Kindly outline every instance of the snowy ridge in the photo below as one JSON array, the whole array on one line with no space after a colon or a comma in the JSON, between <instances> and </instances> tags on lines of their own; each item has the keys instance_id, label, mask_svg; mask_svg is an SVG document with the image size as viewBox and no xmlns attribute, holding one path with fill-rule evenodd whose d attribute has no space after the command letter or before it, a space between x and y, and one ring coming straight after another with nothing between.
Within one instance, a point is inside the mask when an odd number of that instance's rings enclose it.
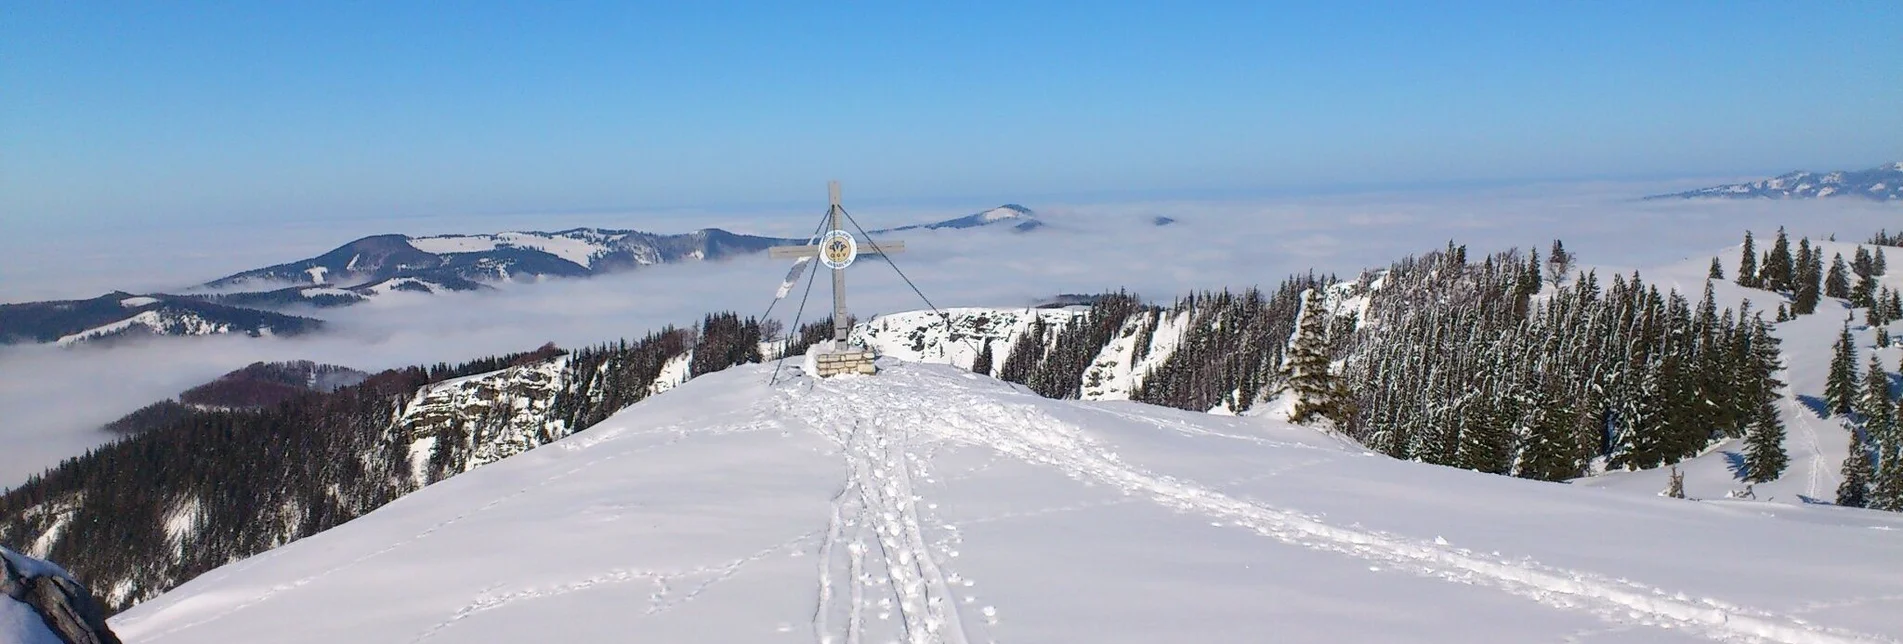
<instances>
[{"instance_id":1,"label":"snowy ridge","mask_svg":"<svg viewBox=\"0 0 1903 644\"><path fill-rule=\"evenodd\" d=\"M147 310L118 321L62 337L55 342L59 346L68 347L78 344L121 335L141 330L158 335L208 335L230 333L234 330L231 325L212 322L190 312L172 312L156 310ZM259 330L259 335L271 335L267 327Z\"/></svg>"},{"instance_id":2,"label":"snowy ridge","mask_svg":"<svg viewBox=\"0 0 1903 644\"><path fill-rule=\"evenodd\" d=\"M591 268L596 260L615 251L614 244L630 236L626 231L618 233L588 229L578 229L557 233L525 232L507 232L490 235L451 235L409 238L409 244L420 251L440 255L494 251L500 248L522 248L544 252L585 268Z\"/></svg>"},{"instance_id":3,"label":"snowy ridge","mask_svg":"<svg viewBox=\"0 0 1903 644\"><path fill-rule=\"evenodd\" d=\"M739 367L690 381L559 443L564 449L531 451L428 488L339 528L215 571L116 617L113 626L130 641L505 641L540 640L916 642L1049 641L1253 641L1266 631L1304 641L1550 641L1617 632L1625 637L1772 642L1888 642L1903 629L1903 579L1870 572L1869 563L1903 558L1900 517L1863 511L1793 506L1767 518L1744 502L1686 503L1490 476L1381 458L1312 430L1257 418L1225 418L1121 402L1055 401L957 368L886 360L880 376L817 381L795 375L768 387L769 365ZM1775 549L1781 566L1739 566L1737 558ZM284 621L316 612L328 617L287 633ZM1649 529L1605 531L1639 521Z\"/></svg>"},{"instance_id":4,"label":"snowy ridge","mask_svg":"<svg viewBox=\"0 0 1903 644\"><path fill-rule=\"evenodd\" d=\"M1647 199L1682 198L1744 198L1801 199L1853 196L1883 201L1903 199L1903 163L1895 163L1860 171L1839 171L1820 173L1804 171L1792 172L1769 179L1708 187L1679 193L1652 196Z\"/></svg>"}]
</instances>

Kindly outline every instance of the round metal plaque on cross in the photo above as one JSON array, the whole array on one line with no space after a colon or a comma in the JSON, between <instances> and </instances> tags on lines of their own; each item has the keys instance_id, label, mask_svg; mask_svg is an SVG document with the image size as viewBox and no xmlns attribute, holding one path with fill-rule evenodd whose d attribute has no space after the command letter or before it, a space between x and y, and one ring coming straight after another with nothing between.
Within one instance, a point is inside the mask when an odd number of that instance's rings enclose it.
<instances>
[{"instance_id":1,"label":"round metal plaque on cross","mask_svg":"<svg viewBox=\"0 0 1903 644\"><path fill-rule=\"evenodd\" d=\"M819 256L822 264L831 269L845 269L854 262L858 253L855 239L847 232L843 230L832 230L824 235L819 242Z\"/></svg>"}]
</instances>

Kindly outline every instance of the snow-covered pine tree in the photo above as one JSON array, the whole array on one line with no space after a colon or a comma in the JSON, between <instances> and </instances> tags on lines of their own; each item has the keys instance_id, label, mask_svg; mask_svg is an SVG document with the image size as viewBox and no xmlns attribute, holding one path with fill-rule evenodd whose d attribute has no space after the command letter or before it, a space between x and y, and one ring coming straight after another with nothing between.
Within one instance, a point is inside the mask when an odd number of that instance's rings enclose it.
<instances>
[{"instance_id":1,"label":"snow-covered pine tree","mask_svg":"<svg viewBox=\"0 0 1903 644\"><path fill-rule=\"evenodd\" d=\"M1903 428L1898 428L1899 419L1903 419L1903 399L1899 399L1890 411L1888 433L1865 432L1864 437L1873 446L1873 450L1879 457L1866 507L1889 511L1903 511Z\"/></svg>"},{"instance_id":2,"label":"snow-covered pine tree","mask_svg":"<svg viewBox=\"0 0 1903 644\"><path fill-rule=\"evenodd\" d=\"M1874 469L1871 464L1868 446L1854 427L1846 427L1849 431L1850 444L1847 455L1840 468L1841 483L1837 491L1836 504L1848 507L1866 507L1869 502L1871 483L1875 476Z\"/></svg>"},{"instance_id":3,"label":"snow-covered pine tree","mask_svg":"<svg viewBox=\"0 0 1903 644\"><path fill-rule=\"evenodd\" d=\"M1880 357L1873 352L1865 375L1861 394L1854 405L1855 410L1862 419L1865 432L1871 441L1879 445L1887 445L1894 442L1896 423L1896 411L1889 394L1889 378Z\"/></svg>"},{"instance_id":4,"label":"snow-covered pine tree","mask_svg":"<svg viewBox=\"0 0 1903 644\"><path fill-rule=\"evenodd\" d=\"M1839 252L1834 257L1824 280L1824 295L1831 298L1848 299L1851 293L1847 265Z\"/></svg>"},{"instance_id":5,"label":"snow-covered pine tree","mask_svg":"<svg viewBox=\"0 0 1903 644\"><path fill-rule=\"evenodd\" d=\"M1876 303L1887 301L1887 292L1880 291L1878 295L1872 298L1871 304L1865 311L1865 323L1872 327L1881 328L1889 323L1887 306L1881 306Z\"/></svg>"},{"instance_id":6,"label":"snow-covered pine tree","mask_svg":"<svg viewBox=\"0 0 1903 644\"><path fill-rule=\"evenodd\" d=\"M1806 315L1815 313L1821 300L1822 290L1821 284L1822 276L1820 250L1813 250L1808 238L1800 239L1795 267L1793 290L1793 313L1797 315Z\"/></svg>"},{"instance_id":7,"label":"snow-covered pine tree","mask_svg":"<svg viewBox=\"0 0 1903 644\"><path fill-rule=\"evenodd\" d=\"M1724 274L1719 257L1713 256L1708 269L1708 279L1713 280L1724 280Z\"/></svg>"},{"instance_id":8,"label":"snow-covered pine tree","mask_svg":"<svg viewBox=\"0 0 1903 644\"><path fill-rule=\"evenodd\" d=\"M1846 322L1838 339L1833 345L1833 355L1825 385L1825 397L1828 413L1839 414L1847 414L1851 412L1858 396L1855 348L1855 341Z\"/></svg>"},{"instance_id":9,"label":"snow-covered pine tree","mask_svg":"<svg viewBox=\"0 0 1903 644\"><path fill-rule=\"evenodd\" d=\"M1779 341L1760 317L1753 320L1751 348L1749 367L1757 383L1754 389L1753 411L1746 432L1746 482L1764 482L1776 479L1789 463L1783 445L1785 430L1777 411L1777 388L1785 384L1775 379L1781 367L1778 347Z\"/></svg>"},{"instance_id":10,"label":"snow-covered pine tree","mask_svg":"<svg viewBox=\"0 0 1903 644\"><path fill-rule=\"evenodd\" d=\"M1766 264L1760 268L1765 288L1775 291L1787 293L1793 291L1794 260L1784 227L1780 226L1772 247L1767 256Z\"/></svg>"},{"instance_id":11,"label":"snow-covered pine tree","mask_svg":"<svg viewBox=\"0 0 1903 644\"><path fill-rule=\"evenodd\" d=\"M1761 285L1759 274L1758 261L1753 238L1751 233L1748 229L1745 234L1739 267L1736 280L1739 285L1747 287L1757 287Z\"/></svg>"},{"instance_id":12,"label":"snow-covered pine tree","mask_svg":"<svg viewBox=\"0 0 1903 644\"><path fill-rule=\"evenodd\" d=\"M1756 414L1746 432L1745 445L1745 480L1749 482L1768 482L1780 476L1788 464L1788 456L1782 445L1786 431L1778 416L1775 401L1760 401Z\"/></svg>"},{"instance_id":13,"label":"snow-covered pine tree","mask_svg":"<svg viewBox=\"0 0 1903 644\"><path fill-rule=\"evenodd\" d=\"M1875 306L1879 285L1873 275L1862 275L1858 280L1849 297L1852 306L1860 308Z\"/></svg>"},{"instance_id":14,"label":"snow-covered pine tree","mask_svg":"<svg viewBox=\"0 0 1903 644\"><path fill-rule=\"evenodd\" d=\"M1515 475L1524 478L1552 481L1561 481L1582 475L1584 462L1579 449L1579 444L1572 435L1572 427L1577 411L1556 376L1540 376L1531 390L1531 396L1524 411L1526 432Z\"/></svg>"},{"instance_id":15,"label":"snow-covered pine tree","mask_svg":"<svg viewBox=\"0 0 1903 644\"><path fill-rule=\"evenodd\" d=\"M1883 250L1880 246L1874 251L1871 263L1871 273L1876 276L1881 276L1885 274L1887 270L1885 255Z\"/></svg>"},{"instance_id":16,"label":"snow-covered pine tree","mask_svg":"<svg viewBox=\"0 0 1903 644\"><path fill-rule=\"evenodd\" d=\"M1661 446L1665 412L1662 407L1665 397L1657 368L1642 367L1635 370L1636 382L1626 388L1612 414L1613 444L1607 463L1607 467L1634 470L1656 467L1664 461Z\"/></svg>"},{"instance_id":17,"label":"snow-covered pine tree","mask_svg":"<svg viewBox=\"0 0 1903 644\"><path fill-rule=\"evenodd\" d=\"M1324 419L1335 420L1339 414L1338 388L1330 368L1330 358L1328 348L1328 317L1317 291L1312 289L1302 295L1302 308L1295 333L1290 341L1283 369L1287 385L1296 400L1289 421L1304 424Z\"/></svg>"},{"instance_id":18,"label":"snow-covered pine tree","mask_svg":"<svg viewBox=\"0 0 1903 644\"><path fill-rule=\"evenodd\" d=\"M1880 459L1866 508L1889 511L1903 511L1903 446L1896 445L1896 441L1878 444Z\"/></svg>"}]
</instances>

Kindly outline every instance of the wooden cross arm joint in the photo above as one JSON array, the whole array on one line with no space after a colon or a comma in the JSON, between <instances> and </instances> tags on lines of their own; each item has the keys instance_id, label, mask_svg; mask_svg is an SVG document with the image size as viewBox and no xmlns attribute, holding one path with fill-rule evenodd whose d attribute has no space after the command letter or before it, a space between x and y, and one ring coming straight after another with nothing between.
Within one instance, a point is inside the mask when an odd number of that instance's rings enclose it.
<instances>
[{"instance_id":1,"label":"wooden cross arm joint","mask_svg":"<svg viewBox=\"0 0 1903 644\"><path fill-rule=\"evenodd\" d=\"M820 247L811 245L801 246L782 246L770 247L768 251L770 257L778 259L787 259L816 256ZM878 240L876 248L870 243L862 243L858 246L857 255L895 254L905 251L905 242L898 240Z\"/></svg>"}]
</instances>

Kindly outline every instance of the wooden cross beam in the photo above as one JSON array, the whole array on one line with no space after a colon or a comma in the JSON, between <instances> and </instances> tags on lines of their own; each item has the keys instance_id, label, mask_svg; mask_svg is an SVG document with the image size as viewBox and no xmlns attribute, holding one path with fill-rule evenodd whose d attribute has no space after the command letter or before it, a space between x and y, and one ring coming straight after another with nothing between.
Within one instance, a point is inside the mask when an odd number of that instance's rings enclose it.
<instances>
[{"instance_id":1,"label":"wooden cross beam","mask_svg":"<svg viewBox=\"0 0 1903 644\"><path fill-rule=\"evenodd\" d=\"M776 258L800 258L815 257L825 266L832 269L834 309L833 316L835 327L834 339L836 352L845 350L848 331L844 272L859 255L889 255L904 252L904 241L893 240L876 242L876 246L861 248L857 239L844 228L843 211L840 201L840 183L832 180L829 184L830 202L828 231L822 235L816 245L782 246L768 248L770 256Z\"/></svg>"}]
</instances>

